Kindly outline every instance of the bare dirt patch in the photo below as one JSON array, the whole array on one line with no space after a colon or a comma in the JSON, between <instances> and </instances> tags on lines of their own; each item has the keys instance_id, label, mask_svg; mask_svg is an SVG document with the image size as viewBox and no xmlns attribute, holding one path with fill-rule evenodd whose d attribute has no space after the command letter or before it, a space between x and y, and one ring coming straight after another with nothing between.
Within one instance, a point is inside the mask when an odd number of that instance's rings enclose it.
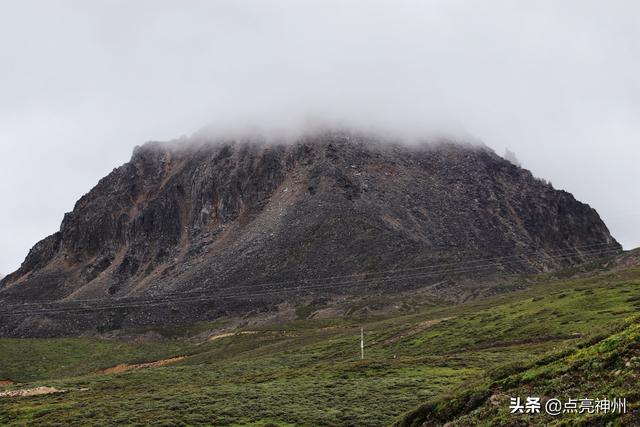
<instances>
[{"instance_id":1,"label":"bare dirt patch","mask_svg":"<svg viewBox=\"0 0 640 427\"><path fill-rule=\"evenodd\" d=\"M62 390L51 387L42 386L40 387L32 388L28 389L14 390L0 392L0 397L27 397L45 395L63 393L67 392L67 390Z\"/></svg>"},{"instance_id":2,"label":"bare dirt patch","mask_svg":"<svg viewBox=\"0 0 640 427\"><path fill-rule=\"evenodd\" d=\"M119 373L138 369L159 367L179 362L180 361L184 360L188 357L186 356L171 357L173 358L164 359L156 361L137 364L120 364L113 367L102 370L98 372L98 374L105 375Z\"/></svg>"},{"instance_id":3,"label":"bare dirt patch","mask_svg":"<svg viewBox=\"0 0 640 427\"><path fill-rule=\"evenodd\" d=\"M258 331L241 331L237 332L231 332L218 334L208 337L208 341L212 341L223 338L231 336L242 335L257 334L260 332Z\"/></svg>"},{"instance_id":4,"label":"bare dirt patch","mask_svg":"<svg viewBox=\"0 0 640 427\"><path fill-rule=\"evenodd\" d=\"M0 380L0 386L4 386L17 384L14 381L7 379L3 380Z\"/></svg>"},{"instance_id":5,"label":"bare dirt patch","mask_svg":"<svg viewBox=\"0 0 640 427\"><path fill-rule=\"evenodd\" d=\"M226 333L222 333L210 336L206 339L209 341L212 341L220 339L227 337L236 335L236 332L230 332Z\"/></svg>"}]
</instances>

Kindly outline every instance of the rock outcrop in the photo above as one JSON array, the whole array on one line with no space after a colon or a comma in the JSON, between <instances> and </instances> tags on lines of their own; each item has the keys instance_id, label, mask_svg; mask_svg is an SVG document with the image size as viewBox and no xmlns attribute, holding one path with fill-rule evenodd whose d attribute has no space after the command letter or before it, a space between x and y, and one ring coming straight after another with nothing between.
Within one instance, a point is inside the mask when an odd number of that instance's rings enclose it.
<instances>
[{"instance_id":1,"label":"rock outcrop","mask_svg":"<svg viewBox=\"0 0 640 427\"><path fill-rule=\"evenodd\" d=\"M302 293L391 292L462 277L477 277L503 273L548 271L592 259L620 249L595 210L483 147L445 143L411 147L359 134L331 132L307 136L287 145L252 141L148 143L136 148L130 161L106 176L64 216L60 231L35 244L19 269L0 281L0 301L24 317L16 328L25 327L26 318L53 319L46 309L53 302L122 301L128 298L174 303L177 318L185 320L214 317L232 309L249 310L261 306L263 299L273 303L294 298ZM147 322L122 313L113 327ZM24 303L37 304L20 310L15 305ZM153 313L152 303L145 308Z\"/></svg>"}]
</instances>

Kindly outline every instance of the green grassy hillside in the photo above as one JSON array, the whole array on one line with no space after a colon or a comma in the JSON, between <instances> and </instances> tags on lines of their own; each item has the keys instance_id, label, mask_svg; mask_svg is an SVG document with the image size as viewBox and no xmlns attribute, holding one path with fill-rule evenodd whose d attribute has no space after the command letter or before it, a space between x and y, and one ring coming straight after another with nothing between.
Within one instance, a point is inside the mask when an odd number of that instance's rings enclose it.
<instances>
[{"instance_id":1,"label":"green grassy hillside","mask_svg":"<svg viewBox=\"0 0 640 427\"><path fill-rule=\"evenodd\" d=\"M631 320L640 307L640 268L634 267L616 271L593 273L587 277L559 279L545 278L530 289L453 306L425 306L410 314L371 318L351 318L321 320L303 319L294 322L244 330L209 341L202 332L220 325L204 325L160 331L164 339L137 345L134 341L85 339L0 339L0 379L11 379L19 384L0 386L0 391L50 386L67 392L33 397L0 397L0 425L105 425L119 422L125 425L346 425L379 426L395 422L406 425L433 425L451 421L460 426L479 424L494 425L527 422L525 414L518 419L508 415L508 395L538 395L583 398L585 394L625 396L633 409L638 405L638 366L636 357L639 325ZM174 356L189 356L174 363L120 372L102 370L124 363L150 362ZM359 326L366 328L366 358L359 360ZM543 422L570 421L574 416L564 416Z\"/></svg>"},{"instance_id":2,"label":"green grassy hillside","mask_svg":"<svg viewBox=\"0 0 640 427\"><path fill-rule=\"evenodd\" d=\"M395 423L395 427L446 424L451 427L476 425L481 426L543 425L548 426L573 425L577 426L640 425L640 388L637 383L640 378L640 317L636 317L610 336L604 338L598 337L583 341L575 348L553 353L525 366L505 366L443 398L436 399L412 411ZM566 402L570 399L589 399L594 401L589 407L594 407L592 411L551 415L541 409L540 413L522 413L512 414L510 408L510 397L520 397L523 403L526 396L542 397L542 403L551 398ZM612 400L626 398L626 414L619 414L622 411L595 413L595 401L600 399Z\"/></svg>"}]
</instances>

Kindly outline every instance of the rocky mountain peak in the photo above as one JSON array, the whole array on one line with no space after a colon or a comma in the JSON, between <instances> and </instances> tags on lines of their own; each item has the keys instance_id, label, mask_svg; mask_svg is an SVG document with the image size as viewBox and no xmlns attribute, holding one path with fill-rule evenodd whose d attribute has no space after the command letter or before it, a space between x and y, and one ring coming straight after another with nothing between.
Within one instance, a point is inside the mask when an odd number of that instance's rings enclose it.
<instances>
[{"instance_id":1,"label":"rocky mountain peak","mask_svg":"<svg viewBox=\"0 0 640 427\"><path fill-rule=\"evenodd\" d=\"M166 143L152 142L136 148L130 161L114 170L77 202L72 212L65 215L60 230L34 246L19 269L0 282L0 299L6 302L106 300L130 297L167 296L191 292L222 296L209 302L209 307L228 307L223 294L256 300L268 290L280 301L296 297L292 294L277 294L281 288L296 284L326 292L366 291L368 284L378 291L398 291L437 282L454 275L446 272L408 279L357 281L353 277L374 277L385 271L407 271L484 259L505 258L505 263L478 263L476 268L458 269L454 276L471 278L507 272L540 272L571 265L620 248L595 210L484 147L446 142L411 146L364 134L341 132L327 132L304 136L286 143L256 139L211 142L200 140ZM325 279L338 276L350 279L339 281Z\"/></svg>"}]
</instances>

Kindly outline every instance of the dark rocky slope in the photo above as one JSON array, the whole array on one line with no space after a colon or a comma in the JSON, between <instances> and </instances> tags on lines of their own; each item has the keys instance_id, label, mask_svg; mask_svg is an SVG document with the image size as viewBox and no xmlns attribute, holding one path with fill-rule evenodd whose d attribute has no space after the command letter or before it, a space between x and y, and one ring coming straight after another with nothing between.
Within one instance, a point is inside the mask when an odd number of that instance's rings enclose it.
<instances>
[{"instance_id":1,"label":"dark rocky slope","mask_svg":"<svg viewBox=\"0 0 640 427\"><path fill-rule=\"evenodd\" d=\"M459 278L475 278L503 272L540 272L575 264L620 248L594 210L485 148L445 143L411 148L362 135L337 132L303 137L293 144L268 144L253 142L203 143L149 143L136 149L130 161L106 176L65 215L60 230L34 246L19 269L0 281L0 301L9 307L0 316L10 316L1 334L60 324L61 313L46 312L52 300L88 305L131 299L163 302L145 307L144 315L125 311L91 314L89 309L76 328L107 321L106 328L157 321L183 321L214 317L233 310L245 311L287 299L313 288L314 292L396 291ZM501 262L475 260L507 256ZM173 301L171 311L166 311L167 300ZM34 305L15 308L26 302Z\"/></svg>"}]
</instances>

